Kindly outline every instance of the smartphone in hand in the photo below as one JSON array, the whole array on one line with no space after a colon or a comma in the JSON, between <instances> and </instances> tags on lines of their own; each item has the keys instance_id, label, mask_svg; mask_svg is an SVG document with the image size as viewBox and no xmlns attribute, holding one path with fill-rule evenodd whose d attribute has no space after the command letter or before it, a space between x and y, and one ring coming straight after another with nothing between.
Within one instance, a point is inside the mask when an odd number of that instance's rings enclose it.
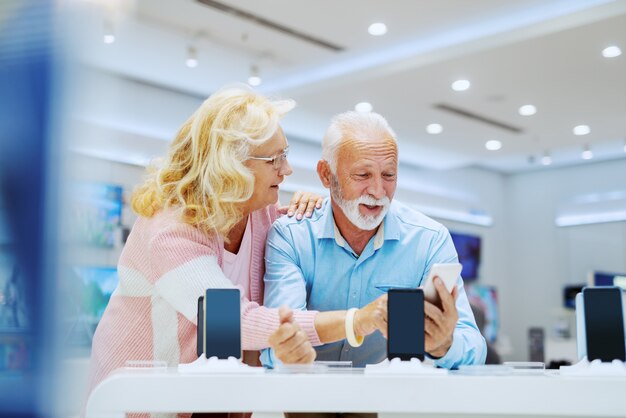
<instances>
[{"instance_id":1,"label":"smartphone in hand","mask_svg":"<svg viewBox=\"0 0 626 418\"><path fill-rule=\"evenodd\" d=\"M425 322L424 309L424 294L422 289L390 289L388 293L388 326L387 355L388 359L399 358L402 360L409 360L412 358L417 358L423 361L425 353L424 320Z\"/></svg>"},{"instance_id":2,"label":"smartphone in hand","mask_svg":"<svg viewBox=\"0 0 626 418\"><path fill-rule=\"evenodd\" d=\"M433 264L425 282L421 287L424 291L424 296L426 300L438 306L441 306L441 301L433 281L435 277L439 277L443 282L447 290L451 293L461 272L463 266L459 263L448 263L446 264Z\"/></svg>"}]
</instances>

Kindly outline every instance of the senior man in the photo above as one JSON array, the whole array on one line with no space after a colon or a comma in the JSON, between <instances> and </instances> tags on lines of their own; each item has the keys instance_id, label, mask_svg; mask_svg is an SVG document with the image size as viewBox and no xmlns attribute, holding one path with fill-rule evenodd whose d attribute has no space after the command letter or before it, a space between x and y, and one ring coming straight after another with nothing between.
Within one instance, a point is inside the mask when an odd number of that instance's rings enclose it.
<instances>
[{"instance_id":1,"label":"senior man","mask_svg":"<svg viewBox=\"0 0 626 418\"><path fill-rule=\"evenodd\" d=\"M376 113L346 112L334 118L323 139L322 159L317 163L317 172L324 186L330 189L330 197L312 217L298 221L292 218L279 218L269 232L266 249L265 306L272 307L287 305L295 309L340 310L362 307L378 298L391 288L416 288L424 282L432 264L458 262L458 257L449 233L443 225L400 203L392 201L397 186L398 150L395 135L385 119ZM441 308L425 301L425 350L438 366L451 369L466 364L481 364L485 362L486 344L477 327L463 287L463 282L461 276L450 294L441 281L436 278L435 285L442 301ZM363 338L368 333L358 328L360 310L350 310L345 321L356 326L346 328L346 340L316 347L318 361L351 361L356 368L379 362L386 357L386 341L380 331ZM264 364L271 366L277 361L270 349L261 356Z\"/></svg>"}]
</instances>

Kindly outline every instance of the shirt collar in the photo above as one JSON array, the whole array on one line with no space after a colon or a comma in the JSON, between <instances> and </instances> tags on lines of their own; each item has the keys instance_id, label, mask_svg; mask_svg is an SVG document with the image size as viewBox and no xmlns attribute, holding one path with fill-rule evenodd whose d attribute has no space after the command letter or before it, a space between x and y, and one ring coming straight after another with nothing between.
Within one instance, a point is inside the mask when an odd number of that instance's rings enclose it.
<instances>
[{"instance_id":1,"label":"shirt collar","mask_svg":"<svg viewBox=\"0 0 626 418\"><path fill-rule=\"evenodd\" d=\"M385 240L400 240L400 228L398 224L398 220L395 212L393 202L390 206L389 210L382 223L378 229L374 237L374 250L379 249L383 244ZM338 245L344 248L347 246L347 243L341 234L334 221L334 220L330 198L327 198L325 204L322 209L324 218L324 225L319 234L318 233L318 238L334 239Z\"/></svg>"}]
</instances>

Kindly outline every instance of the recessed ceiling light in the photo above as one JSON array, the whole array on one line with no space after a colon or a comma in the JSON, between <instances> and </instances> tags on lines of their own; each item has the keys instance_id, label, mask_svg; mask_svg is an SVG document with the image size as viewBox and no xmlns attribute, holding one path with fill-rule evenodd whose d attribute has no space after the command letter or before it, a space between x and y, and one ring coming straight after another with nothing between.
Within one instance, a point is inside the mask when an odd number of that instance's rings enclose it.
<instances>
[{"instance_id":1,"label":"recessed ceiling light","mask_svg":"<svg viewBox=\"0 0 626 418\"><path fill-rule=\"evenodd\" d=\"M358 112L365 113L371 112L373 110L373 106L368 102L360 102L355 106L355 110Z\"/></svg>"},{"instance_id":2,"label":"recessed ceiling light","mask_svg":"<svg viewBox=\"0 0 626 418\"><path fill-rule=\"evenodd\" d=\"M187 50L187 57L185 62L186 66L190 68L194 68L198 66L197 52L195 48L190 46Z\"/></svg>"},{"instance_id":3,"label":"recessed ceiling light","mask_svg":"<svg viewBox=\"0 0 626 418\"><path fill-rule=\"evenodd\" d=\"M250 86L254 87L258 86L262 84L262 80L261 77L253 75L249 77L247 81Z\"/></svg>"},{"instance_id":4,"label":"recessed ceiling light","mask_svg":"<svg viewBox=\"0 0 626 418\"><path fill-rule=\"evenodd\" d=\"M622 52L620 48L617 46L610 46L604 49L603 48L602 55L606 58L612 58L620 56Z\"/></svg>"},{"instance_id":5,"label":"recessed ceiling light","mask_svg":"<svg viewBox=\"0 0 626 418\"><path fill-rule=\"evenodd\" d=\"M590 132L590 127L587 125L578 125L574 127L573 130L574 135L580 136L589 134Z\"/></svg>"},{"instance_id":6,"label":"recessed ceiling light","mask_svg":"<svg viewBox=\"0 0 626 418\"><path fill-rule=\"evenodd\" d=\"M593 158L593 154L588 145L585 145L582 152L581 157L585 160L589 160Z\"/></svg>"},{"instance_id":7,"label":"recessed ceiling light","mask_svg":"<svg viewBox=\"0 0 626 418\"><path fill-rule=\"evenodd\" d=\"M258 86L262 84L262 78L260 77L258 65L252 64L250 67L250 71L249 76L247 82L250 86L254 87Z\"/></svg>"},{"instance_id":8,"label":"recessed ceiling light","mask_svg":"<svg viewBox=\"0 0 626 418\"><path fill-rule=\"evenodd\" d=\"M469 81L464 79L460 79L452 83L451 88L456 91L464 91L470 88L470 83Z\"/></svg>"},{"instance_id":9,"label":"recessed ceiling light","mask_svg":"<svg viewBox=\"0 0 626 418\"><path fill-rule=\"evenodd\" d=\"M534 105L528 104L529 105L524 105L519 108L518 110L519 114L523 116L527 116L534 115L537 111L536 107Z\"/></svg>"},{"instance_id":10,"label":"recessed ceiling light","mask_svg":"<svg viewBox=\"0 0 626 418\"><path fill-rule=\"evenodd\" d=\"M432 134L440 134L443 130L443 128L441 124L435 123L434 123L427 125L426 128L427 133Z\"/></svg>"},{"instance_id":11,"label":"recessed ceiling light","mask_svg":"<svg viewBox=\"0 0 626 418\"><path fill-rule=\"evenodd\" d=\"M387 33L387 26L383 23L379 22L371 24L368 28L368 33L373 36L381 36Z\"/></svg>"},{"instance_id":12,"label":"recessed ceiling light","mask_svg":"<svg viewBox=\"0 0 626 418\"><path fill-rule=\"evenodd\" d=\"M114 27L111 21L107 20L105 20L103 24L103 42L106 44L110 44L114 43L116 39L114 31Z\"/></svg>"},{"instance_id":13,"label":"recessed ceiling light","mask_svg":"<svg viewBox=\"0 0 626 418\"><path fill-rule=\"evenodd\" d=\"M495 140L490 140L485 143L485 147L487 150L494 151L501 149L502 145L501 141Z\"/></svg>"}]
</instances>

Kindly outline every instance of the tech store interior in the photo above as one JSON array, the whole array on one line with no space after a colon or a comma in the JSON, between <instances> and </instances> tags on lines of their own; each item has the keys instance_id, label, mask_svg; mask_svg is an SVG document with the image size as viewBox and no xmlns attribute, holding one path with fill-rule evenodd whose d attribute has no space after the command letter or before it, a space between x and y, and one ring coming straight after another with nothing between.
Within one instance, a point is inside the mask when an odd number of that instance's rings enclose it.
<instances>
[{"instance_id":1,"label":"tech store interior","mask_svg":"<svg viewBox=\"0 0 626 418\"><path fill-rule=\"evenodd\" d=\"M502 368L473 370L477 374L507 374L506 365L539 365L544 376L580 363L585 346L583 313L575 300L585 287L611 286L626 290L626 0L442 0L436 1L140 0L8 1L0 7L0 41L2 137L0 183L0 391L0 411L20 416L79 416L85 399L93 334L118 284L118 259L137 217L129 203L134 189L141 184L151 163L164 156L182 123L215 91L238 82L266 96L294 99L297 105L280 123L289 142L288 161L294 172L280 185L280 200L284 205L299 190L328 196L316 173L324 133L334 115L350 110L381 113L396 133L400 159L395 199L441 223L449 230L461 264L465 291L491 354L487 365ZM585 416L626 416L626 407L598 402ZM605 382L597 390L626 387L624 370ZM570 414L545 407L519 414L565 416ZM18 140L22 127L35 137L31 142ZM606 379L589 375L574 382Z\"/></svg>"}]
</instances>

